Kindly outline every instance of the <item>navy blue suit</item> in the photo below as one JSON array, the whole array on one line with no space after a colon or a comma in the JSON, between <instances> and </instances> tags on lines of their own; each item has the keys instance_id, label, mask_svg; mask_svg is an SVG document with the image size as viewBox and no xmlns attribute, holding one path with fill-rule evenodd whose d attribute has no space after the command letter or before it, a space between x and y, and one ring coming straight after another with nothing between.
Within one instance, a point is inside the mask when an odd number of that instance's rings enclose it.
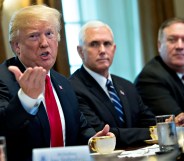
<instances>
[{"instance_id":1,"label":"navy blue suit","mask_svg":"<svg viewBox=\"0 0 184 161\"><path fill-rule=\"evenodd\" d=\"M22 106L17 94L20 87L15 78L13 73L8 70L8 66L13 65L18 67L23 73L25 69L16 56L6 61L0 65L0 129L0 134L6 136L7 146L8 161L24 161L31 160L32 149L35 148L50 147L50 129L47 115L42 101L39 107L38 113L34 116L27 113ZM89 128L85 119L83 115L79 112L77 99L67 79L55 71L51 69L50 74L52 82L57 94L61 104L65 119L66 129L66 146L76 145L83 144L87 144L88 139L96 133L92 128ZM62 85L62 88L58 87Z\"/></svg>"},{"instance_id":2,"label":"navy blue suit","mask_svg":"<svg viewBox=\"0 0 184 161\"><path fill-rule=\"evenodd\" d=\"M150 107L153 112L157 115L172 114L178 115L179 113L184 112L184 85L181 80L178 76L176 72L170 68L165 64L160 56L156 56L146 64L142 71L140 72L135 81L135 84L139 93L141 96L145 104Z\"/></svg>"},{"instance_id":3,"label":"navy blue suit","mask_svg":"<svg viewBox=\"0 0 184 161\"><path fill-rule=\"evenodd\" d=\"M91 75L82 67L76 71L70 78L71 83L76 93L80 105L80 109L84 114L89 124L97 131L101 130L105 124L110 124L110 131L116 135L117 143L117 147L121 147L133 145L140 144L146 139L150 139L150 135L148 127L151 125L155 125L155 120L154 116L150 110L144 105L135 88L132 83L124 79L114 75L111 75L113 83L120 99L123 105L124 112L125 116L125 124L122 128L119 123L119 119L117 115L113 104L107 95L101 87Z\"/></svg>"}]
</instances>

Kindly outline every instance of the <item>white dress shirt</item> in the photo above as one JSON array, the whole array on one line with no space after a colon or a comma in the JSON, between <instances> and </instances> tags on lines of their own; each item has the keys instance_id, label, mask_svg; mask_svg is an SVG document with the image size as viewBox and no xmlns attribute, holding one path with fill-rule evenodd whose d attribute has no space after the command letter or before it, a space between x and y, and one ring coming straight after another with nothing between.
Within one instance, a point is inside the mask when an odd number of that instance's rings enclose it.
<instances>
[{"instance_id":1,"label":"white dress shirt","mask_svg":"<svg viewBox=\"0 0 184 161\"><path fill-rule=\"evenodd\" d=\"M97 82L102 88L108 96L111 100L111 98L110 97L106 86L107 78L91 70L84 65L83 65L85 69ZM112 79L110 73L108 76L109 81L110 79L113 84Z\"/></svg>"}]
</instances>

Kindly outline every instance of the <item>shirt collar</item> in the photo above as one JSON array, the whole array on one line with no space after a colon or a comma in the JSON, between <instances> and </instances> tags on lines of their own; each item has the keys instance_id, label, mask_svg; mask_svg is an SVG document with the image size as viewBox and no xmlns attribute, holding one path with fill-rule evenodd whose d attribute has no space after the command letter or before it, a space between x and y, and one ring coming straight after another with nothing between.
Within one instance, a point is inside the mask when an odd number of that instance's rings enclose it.
<instances>
[{"instance_id":1,"label":"shirt collar","mask_svg":"<svg viewBox=\"0 0 184 161\"><path fill-rule=\"evenodd\" d=\"M83 66L88 73L95 79L102 88L105 88L106 86L107 78L91 70L84 65ZM108 79L112 81L111 75L109 73L108 78Z\"/></svg>"},{"instance_id":2,"label":"shirt collar","mask_svg":"<svg viewBox=\"0 0 184 161\"><path fill-rule=\"evenodd\" d=\"M182 73L177 73L178 76L181 80L183 75Z\"/></svg>"}]
</instances>

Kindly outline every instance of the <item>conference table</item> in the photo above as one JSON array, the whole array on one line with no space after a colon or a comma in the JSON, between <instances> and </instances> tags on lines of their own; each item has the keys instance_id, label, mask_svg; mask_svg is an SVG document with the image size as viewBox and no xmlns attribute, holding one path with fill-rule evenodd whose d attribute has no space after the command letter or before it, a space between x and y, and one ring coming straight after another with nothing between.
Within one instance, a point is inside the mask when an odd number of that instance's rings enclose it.
<instances>
[{"instance_id":1,"label":"conference table","mask_svg":"<svg viewBox=\"0 0 184 161\"><path fill-rule=\"evenodd\" d=\"M110 154L112 155L108 154L110 155L94 155L90 156L92 157L94 161L144 161L142 160L146 157L133 157L135 158L130 157L118 158L118 154L112 154L114 155Z\"/></svg>"},{"instance_id":2,"label":"conference table","mask_svg":"<svg viewBox=\"0 0 184 161\"><path fill-rule=\"evenodd\" d=\"M184 154L180 152L182 151L176 150L173 151L165 154L156 154L148 156L132 157L117 157L119 156L121 152L118 153L114 152L116 153L102 155L98 154L91 154L91 157L93 161L184 161Z\"/></svg>"}]
</instances>

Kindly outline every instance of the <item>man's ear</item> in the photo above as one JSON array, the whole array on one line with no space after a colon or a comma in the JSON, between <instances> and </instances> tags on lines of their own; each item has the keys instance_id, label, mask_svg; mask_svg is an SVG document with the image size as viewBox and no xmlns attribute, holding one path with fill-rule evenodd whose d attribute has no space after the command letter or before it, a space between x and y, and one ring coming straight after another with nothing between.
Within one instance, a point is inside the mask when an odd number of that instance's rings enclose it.
<instances>
[{"instance_id":1,"label":"man's ear","mask_svg":"<svg viewBox=\"0 0 184 161\"><path fill-rule=\"evenodd\" d=\"M158 52L160 53L161 43L159 40L157 43Z\"/></svg>"},{"instance_id":2,"label":"man's ear","mask_svg":"<svg viewBox=\"0 0 184 161\"><path fill-rule=\"evenodd\" d=\"M20 52L20 50L19 43L17 42L11 41L10 44L12 51L18 56Z\"/></svg>"},{"instance_id":3,"label":"man's ear","mask_svg":"<svg viewBox=\"0 0 184 161\"><path fill-rule=\"evenodd\" d=\"M84 59L83 49L82 46L77 46L77 49L78 53L82 60Z\"/></svg>"},{"instance_id":4,"label":"man's ear","mask_svg":"<svg viewBox=\"0 0 184 161\"><path fill-rule=\"evenodd\" d=\"M114 53L116 50L116 44L114 44Z\"/></svg>"}]
</instances>

